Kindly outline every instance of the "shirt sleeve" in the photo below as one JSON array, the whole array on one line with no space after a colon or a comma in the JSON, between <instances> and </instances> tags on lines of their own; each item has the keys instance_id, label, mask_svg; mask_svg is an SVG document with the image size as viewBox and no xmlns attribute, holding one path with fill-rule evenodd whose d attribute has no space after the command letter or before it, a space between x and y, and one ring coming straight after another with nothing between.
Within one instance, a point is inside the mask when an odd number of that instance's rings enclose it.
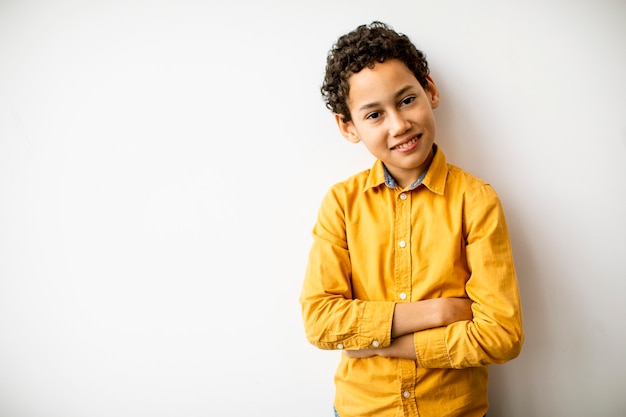
<instances>
[{"instance_id":1,"label":"shirt sleeve","mask_svg":"<svg viewBox=\"0 0 626 417\"><path fill-rule=\"evenodd\" d=\"M346 237L345 212L342 200L337 193L330 190L323 200L313 232L313 240L300 299L305 330L308 341L320 349L347 349L354 350L388 346L391 341L391 328L395 303L387 301L368 301L353 299L351 279L351 264Z\"/></svg>"},{"instance_id":2,"label":"shirt sleeve","mask_svg":"<svg viewBox=\"0 0 626 417\"><path fill-rule=\"evenodd\" d=\"M500 200L491 186L485 184L468 195L464 212L464 234L466 242L465 250L467 265L470 275L466 285L466 293L473 302L473 320L456 322L444 327L414 333L414 339L419 366L425 368L464 368L503 363L518 356L524 340L520 295L506 222Z\"/></svg>"}]
</instances>

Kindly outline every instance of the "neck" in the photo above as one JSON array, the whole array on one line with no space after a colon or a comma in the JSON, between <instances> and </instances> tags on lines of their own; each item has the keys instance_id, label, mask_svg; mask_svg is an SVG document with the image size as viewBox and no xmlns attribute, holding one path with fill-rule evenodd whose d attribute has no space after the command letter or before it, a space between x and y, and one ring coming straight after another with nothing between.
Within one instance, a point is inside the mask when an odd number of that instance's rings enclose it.
<instances>
[{"instance_id":1,"label":"neck","mask_svg":"<svg viewBox=\"0 0 626 417\"><path fill-rule=\"evenodd\" d=\"M426 160L420 166L417 170L393 173L389 172L393 177L397 185L404 189L410 186L415 183L419 180L423 180L423 178L431 163L435 153L431 150Z\"/></svg>"}]
</instances>

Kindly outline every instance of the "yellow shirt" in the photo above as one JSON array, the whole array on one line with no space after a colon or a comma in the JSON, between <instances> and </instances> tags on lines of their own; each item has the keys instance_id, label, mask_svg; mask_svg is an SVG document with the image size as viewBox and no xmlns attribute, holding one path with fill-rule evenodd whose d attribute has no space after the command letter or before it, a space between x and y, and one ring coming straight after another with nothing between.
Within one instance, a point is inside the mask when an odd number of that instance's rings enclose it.
<instances>
[{"instance_id":1,"label":"yellow shirt","mask_svg":"<svg viewBox=\"0 0 626 417\"><path fill-rule=\"evenodd\" d=\"M300 299L307 339L321 349L363 349L389 346L394 304L440 297L469 297L473 302L473 320L456 322L446 326L414 333L417 361L377 356L359 359L342 356L335 375L335 407L341 417L454 416L484 416L488 407L488 365L505 362L519 355L523 341L522 316L519 291L505 218L499 198L489 184L446 162L443 152L434 145L435 155L422 184L413 190L388 187L385 183L385 169L379 160L371 168L333 186L324 197L313 232L313 241Z\"/></svg>"}]
</instances>

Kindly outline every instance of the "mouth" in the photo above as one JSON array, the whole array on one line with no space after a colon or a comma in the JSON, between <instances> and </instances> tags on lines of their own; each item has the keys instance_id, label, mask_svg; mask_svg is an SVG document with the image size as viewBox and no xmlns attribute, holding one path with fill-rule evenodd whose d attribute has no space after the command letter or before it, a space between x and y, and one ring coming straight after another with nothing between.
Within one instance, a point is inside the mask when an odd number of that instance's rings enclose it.
<instances>
[{"instance_id":1,"label":"mouth","mask_svg":"<svg viewBox=\"0 0 626 417\"><path fill-rule=\"evenodd\" d=\"M421 134L418 134L407 141L397 145L391 148L393 150L406 151L414 148L417 143L422 136Z\"/></svg>"}]
</instances>

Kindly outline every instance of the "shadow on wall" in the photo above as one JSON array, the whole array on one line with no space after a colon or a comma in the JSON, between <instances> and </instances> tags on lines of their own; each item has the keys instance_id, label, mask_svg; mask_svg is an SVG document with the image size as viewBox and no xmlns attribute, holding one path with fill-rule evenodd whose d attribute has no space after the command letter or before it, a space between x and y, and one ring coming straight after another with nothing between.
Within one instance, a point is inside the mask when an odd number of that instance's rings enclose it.
<instances>
[{"instance_id":1,"label":"shadow on wall","mask_svg":"<svg viewBox=\"0 0 626 417\"><path fill-rule=\"evenodd\" d=\"M584 329L582 311L569 311L570 300L582 299L582 294L574 294L578 288L561 284L566 273L562 263L562 254L538 253L541 248L562 248L564 236L554 230L571 230L566 224L557 226L548 218L566 222L550 205L550 198L542 199L531 205L518 203L528 196L521 196L516 190L502 189L493 185L502 199L512 244L521 294L524 320L525 342L519 357L507 364L490 366L490 404L489 417L511 417L542 416L546 408L543 399L562 397L563 387L554 386L563 378L558 375L563 366L563 352L554 352L557 348L567 349L568 327L559 322L565 314L569 323L580 323ZM449 162L491 183L500 181L493 173L507 167L497 153L502 150L493 148L498 133L486 130L489 125L485 120L476 120L472 111L462 107L463 100L455 100L444 80L439 78L438 86L447 99L442 101L435 114L438 122L438 141ZM567 257L581 259L585 255L574 250ZM580 339L576 338L576 351L592 349L580 345ZM559 302L563 305L567 312L559 311ZM554 329L562 329L563 335L556 333ZM540 246L532 244L537 241L544 242ZM537 217L537 212L545 214ZM538 207L543 204L548 207Z\"/></svg>"},{"instance_id":2,"label":"shadow on wall","mask_svg":"<svg viewBox=\"0 0 626 417\"><path fill-rule=\"evenodd\" d=\"M584 308L567 308L573 305L582 306L579 301L584 299L584 294L578 294L581 288L566 284L568 275L572 275L563 264L559 248L567 246L567 237L553 231L567 230L567 225L558 225L547 219L557 219L557 214L532 218L520 208L510 204L505 209L513 248L521 294L524 319L525 342L520 356L511 362L490 367L490 417L504 416L508 417L539 416L546 415L547 410L561 409L565 413L573 407L552 404L546 408L545 398L562 398L564 390L571 392L571 402L586 401L578 397L576 392L585 391L584 385L592 382L586 375L592 365L583 358L591 355L594 341L581 333L593 326L584 314ZM585 253L572 244L570 258L584 264ZM563 385L565 374L571 375L565 380L571 382L571 389ZM528 230L534 231L543 230L542 235L527 235ZM542 248L555 248L554 253L541 253ZM537 208L548 214L550 207ZM537 241L543 242L542 246L532 245ZM576 369L572 369L570 363L577 363Z\"/></svg>"}]
</instances>

